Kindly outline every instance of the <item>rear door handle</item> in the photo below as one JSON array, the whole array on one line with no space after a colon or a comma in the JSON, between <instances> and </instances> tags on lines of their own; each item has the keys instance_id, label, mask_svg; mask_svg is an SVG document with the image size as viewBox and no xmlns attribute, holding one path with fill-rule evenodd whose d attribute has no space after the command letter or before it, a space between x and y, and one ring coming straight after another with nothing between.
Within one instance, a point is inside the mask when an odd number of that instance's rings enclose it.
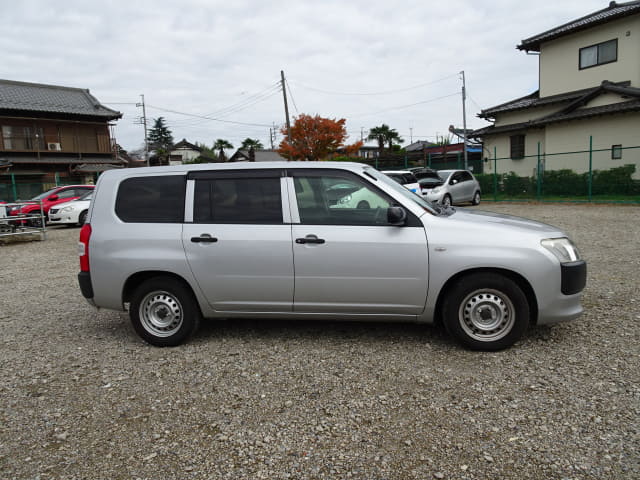
<instances>
[{"instance_id":1,"label":"rear door handle","mask_svg":"<svg viewBox=\"0 0 640 480\"><path fill-rule=\"evenodd\" d=\"M326 240L317 237L316 235L307 235L306 237L302 238L298 238L294 241L298 244L324 244Z\"/></svg>"},{"instance_id":2,"label":"rear door handle","mask_svg":"<svg viewBox=\"0 0 640 480\"><path fill-rule=\"evenodd\" d=\"M200 236L196 237L191 237L191 242L196 243L215 243L219 240L218 239L208 234L201 234Z\"/></svg>"}]
</instances>

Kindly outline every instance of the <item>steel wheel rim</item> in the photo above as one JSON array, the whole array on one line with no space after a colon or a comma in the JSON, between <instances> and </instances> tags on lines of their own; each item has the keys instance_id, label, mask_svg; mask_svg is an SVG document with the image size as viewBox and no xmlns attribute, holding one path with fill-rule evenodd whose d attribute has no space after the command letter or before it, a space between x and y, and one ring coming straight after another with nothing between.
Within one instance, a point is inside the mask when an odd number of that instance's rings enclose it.
<instances>
[{"instance_id":1,"label":"steel wheel rim","mask_svg":"<svg viewBox=\"0 0 640 480\"><path fill-rule=\"evenodd\" d=\"M451 200L449 196L445 196L443 199L443 205L446 206L450 206L451 204Z\"/></svg>"},{"instance_id":2,"label":"steel wheel rim","mask_svg":"<svg viewBox=\"0 0 640 480\"><path fill-rule=\"evenodd\" d=\"M165 291L154 291L145 296L139 306L139 318L144 329L148 332L157 337L167 337L173 335L181 326L183 322L183 311L182 306L178 299L170 293Z\"/></svg>"},{"instance_id":3,"label":"steel wheel rim","mask_svg":"<svg viewBox=\"0 0 640 480\"><path fill-rule=\"evenodd\" d=\"M481 289L473 292L466 296L460 306L458 315L460 324L466 334L475 340L483 342L489 342L498 340L506 336L512 329L516 319L515 309L511 300L502 292L491 289Z\"/></svg>"},{"instance_id":4,"label":"steel wheel rim","mask_svg":"<svg viewBox=\"0 0 640 480\"><path fill-rule=\"evenodd\" d=\"M477 192L474 196L474 203L479 204L480 202L480 194L478 193Z\"/></svg>"}]
</instances>

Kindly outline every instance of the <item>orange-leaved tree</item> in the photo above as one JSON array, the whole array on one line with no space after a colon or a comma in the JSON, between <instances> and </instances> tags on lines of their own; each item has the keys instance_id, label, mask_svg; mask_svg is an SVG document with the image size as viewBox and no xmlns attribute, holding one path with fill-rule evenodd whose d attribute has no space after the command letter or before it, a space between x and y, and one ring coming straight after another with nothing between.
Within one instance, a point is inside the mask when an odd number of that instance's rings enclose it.
<instances>
[{"instance_id":1,"label":"orange-leaved tree","mask_svg":"<svg viewBox=\"0 0 640 480\"><path fill-rule=\"evenodd\" d=\"M287 127L283 128L281 132L285 137L279 146L278 153L289 160L305 160L310 161L327 159L339 150L347 155L353 155L362 145L362 141L349 145L344 144L347 134L345 123L346 119L334 119L324 118L317 115L313 116L302 114L295 118L289 137Z\"/></svg>"}]
</instances>

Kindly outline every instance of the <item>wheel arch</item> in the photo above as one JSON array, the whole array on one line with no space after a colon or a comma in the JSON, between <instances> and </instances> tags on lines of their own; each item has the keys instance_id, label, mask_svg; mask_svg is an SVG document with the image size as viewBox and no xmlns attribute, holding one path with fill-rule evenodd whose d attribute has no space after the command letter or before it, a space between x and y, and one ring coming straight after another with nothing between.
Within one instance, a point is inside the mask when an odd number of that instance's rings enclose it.
<instances>
[{"instance_id":1,"label":"wheel arch","mask_svg":"<svg viewBox=\"0 0 640 480\"><path fill-rule=\"evenodd\" d=\"M530 325L536 325L538 316L538 307L536 295L528 280L521 275L508 269L494 268L475 268L458 272L446 281L439 292L435 310L434 318L436 323L442 324L442 307L447 293L450 289L451 285L463 277L478 273L492 273L502 275L508 278L518 285L525 295L529 304L530 312Z\"/></svg>"},{"instance_id":2,"label":"wheel arch","mask_svg":"<svg viewBox=\"0 0 640 480\"><path fill-rule=\"evenodd\" d=\"M122 292L122 299L123 303L130 302L132 295L137 287L144 282L152 278L161 277L166 277L174 279L181 283L190 291L199 307L199 302L197 301L197 297L191 285L181 276L175 273L166 271L156 270L152 270L148 271L143 271L133 274L125 281Z\"/></svg>"}]
</instances>

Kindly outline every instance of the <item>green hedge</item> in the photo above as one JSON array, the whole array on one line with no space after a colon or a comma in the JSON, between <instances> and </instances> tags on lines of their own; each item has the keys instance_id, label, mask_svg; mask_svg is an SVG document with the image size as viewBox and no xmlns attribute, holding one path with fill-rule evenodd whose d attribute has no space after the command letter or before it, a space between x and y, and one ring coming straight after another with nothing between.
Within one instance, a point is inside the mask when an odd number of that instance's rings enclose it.
<instances>
[{"instance_id":1,"label":"green hedge","mask_svg":"<svg viewBox=\"0 0 640 480\"><path fill-rule=\"evenodd\" d=\"M606 170L593 170L592 175L592 195L640 195L640 181L634 180L632 176L636 169L635 165L626 165ZM589 192L589 173L580 174L568 169L544 171L540 187L542 195L564 196L571 197L587 196ZM533 177L521 177L512 172L504 174L498 174L498 193L512 197L535 196L537 192L537 179ZM494 192L494 174L477 174L476 177L480 183L482 191L486 195Z\"/></svg>"}]
</instances>

